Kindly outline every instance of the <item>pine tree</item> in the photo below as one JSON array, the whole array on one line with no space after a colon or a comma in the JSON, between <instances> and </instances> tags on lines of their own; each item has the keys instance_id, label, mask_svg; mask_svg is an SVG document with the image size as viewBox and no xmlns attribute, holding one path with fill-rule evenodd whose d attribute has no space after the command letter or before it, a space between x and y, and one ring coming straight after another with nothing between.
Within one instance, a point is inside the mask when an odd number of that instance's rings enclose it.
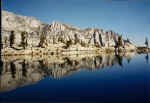
<instances>
[{"instance_id":1,"label":"pine tree","mask_svg":"<svg viewBox=\"0 0 150 103\"><path fill-rule=\"evenodd\" d=\"M148 38L146 36L145 40L145 44L147 48L149 47Z\"/></svg>"},{"instance_id":2,"label":"pine tree","mask_svg":"<svg viewBox=\"0 0 150 103\"><path fill-rule=\"evenodd\" d=\"M46 46L44 46L46 43L46 36L45 35L41 35L40 40L39 46L43 48Z\"/></svg>"},{"instance_id":3,"label":"pine tree","mask_svg":"<svg viewBox=\"0 0 150 103\"><path fill-rule=\"evenodd\" d=\"M23 46L24 50L26 48L28 44L27 41L27 32L22 32L21 35L21 46Z\"/></svg>"},{"instance_id":4,"label":"pine tree","mask_svg":"<svg viewBox=\"0 0 150 103\"><path fill-rule=\"evenodd\" d=\"M124 46L123 45L122 40L122 36L119 36L118 41L118 47Z\"/></svg>"},{"instance_id":5,"label":"pine tree","mask_svg":"<svg viewBox=\"0 0 150 103\"><path fill-rule=\"evenodd\" d=\"M10 48L11 46L12 48L15 43L15 38L16 40L14 31L11 31L10 38Z\"/></svg>"},{"instance_id":6,"label":"pine tree","mask_svg":"<svg viewBox=\"0 0 150 103\"><path fill-rule=\"evenodd\" d=\"M75 34L75 44L79 43L80 41L78 37L77 38L77 34Z\"/></svg>"},{"instance_id":7,"label":"pine tree","mask_svg":"<svg viewBox=\"0 0 150 103\"><path fill-rule=\"evenodd\" d=\"M127 37L127 42L130 43L129 37L128 39Z\"/></svg>"}]
</instances>

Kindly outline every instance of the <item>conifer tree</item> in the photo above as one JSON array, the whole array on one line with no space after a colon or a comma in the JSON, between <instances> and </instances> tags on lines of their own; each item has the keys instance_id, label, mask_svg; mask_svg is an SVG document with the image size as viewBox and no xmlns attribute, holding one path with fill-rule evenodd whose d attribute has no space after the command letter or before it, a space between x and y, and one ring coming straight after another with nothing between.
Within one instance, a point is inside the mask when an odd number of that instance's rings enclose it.
<instances>
[{"instance_id":1,"label":"conifer tree","mask_svg":"<svg viewBox=\"0 0 150 103\"><path fill-rule=\"evenodd\" d=\"M22 32L21 35L21 46L25 49L27 46L28 45L27 40L27 32Z\"/></svg>"},{"instance_id":2,"label":"conifer tree","mask_svg":"<svg viewBox=\"0 0 150 103\"><path fill-rule=\"evenodd\" d=\"M10 48L11 46L12 48L15 43L15 38L16 40L14 31L11 31L10 38Z\"/></svg>"},{"instance_id":3,"label":"conifer tree","mask_svg":"<svg viewBox=\"0 0 150 103\"><path fill-rule=\"evenodd\" d=\"M147 48L149 47L148 38L146 36L145 40L145 44Z\"/></svg>"}]
</instances>

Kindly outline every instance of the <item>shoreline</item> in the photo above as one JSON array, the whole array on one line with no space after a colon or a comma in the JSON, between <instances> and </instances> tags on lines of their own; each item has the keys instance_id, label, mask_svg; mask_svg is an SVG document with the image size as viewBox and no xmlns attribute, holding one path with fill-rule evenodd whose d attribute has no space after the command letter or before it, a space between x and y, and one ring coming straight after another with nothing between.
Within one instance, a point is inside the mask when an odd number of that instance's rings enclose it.
<instances>
[{"instance_id":1,"label":"shoreline","mask_svg":"<svg viewBox=\"0 0 150 103\"><path fill-rule=\"evenodd\" d=\"M33 56L40 55L66 55L81 54L94 54L92 53L100 54L115 53L122 53L135 52L139 54L141 54L150 53L150 48L142 47L137 47L137 49L136 50L132 50L120 49L120 50L116 52L114 48L92 48L76 49L58 49L42 48L32 48L34 49L29 48L24 50L24 49L17 50L10 48L6 49L2 49L1 54L1 56L10 56L25 55L29 55Z\"/></svg>"},{"instance_id":2,"label":"shoreline","mask_svg":"<svg viewBox=\"0 0 150 103\"><path fill-rule=\"evenodd\" d=\"M86 57L87 59L87 57L92 58L90 57L105 56L110 56L125 57L132 57L138 54L136 52L132 52L122 53L124 52L117 54L113 53L115 52L107 53L96 53L90 52L92 53L85 53L71 54L65 53L67 54L50 55L16 55L8 56L4 55L6 56L1 56L2 60L3 61L7 62L8 61L13 61L11 62L21 60L33 61L36 61L45 60L49 62L58 62L58 63L62 61L64 61L65 58L70 58L72 60L78 60Z\"/></svg>"},{"instance_id":3,"label":"shoreline","mask_svg":"<svg viewBox=\"0 0 150 103\"><path fill-rule=\"evenodd\" d=\"M54 49L54 50L42 48L27 49L23 50L22 49L20 50L15 50L11 48L7 48L9 49L2 49L2 51L0 52L2 52L1 56L9 56L24 55L33 55L31 56L40 55L65 55L70 54L68 55L77 54L87 54L85 53L90 54L94 54L92 53L100 54L115 53L116 53L114 48L102 48L104 49L99 48L81 49L82 50L68 49L67 50L61 49ZM117 51L117 54L120 53L132 52L136 52L136 50L128 50L120 49L120 51Z\"/></svg>"},{"instance_id":4,"label":"shoreline","mask_svg":"<svg viewBox=\"0 0 150 103\"><path fill-rule=\"evenodd\" d=\"M141 54L150 53L150 48L144 47L137 47L137 50L136 50L138 54Z\"/></svg>"}]
</instances>

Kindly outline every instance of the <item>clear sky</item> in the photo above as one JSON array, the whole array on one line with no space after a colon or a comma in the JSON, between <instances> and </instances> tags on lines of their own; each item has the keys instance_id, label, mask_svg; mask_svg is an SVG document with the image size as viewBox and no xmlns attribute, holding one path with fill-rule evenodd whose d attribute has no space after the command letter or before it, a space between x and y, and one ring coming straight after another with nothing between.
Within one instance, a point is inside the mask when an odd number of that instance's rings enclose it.
<instances>
[{"instance_id":1,"label":"clear sky","mask_svg":"<svg viewBox=\"0 0 150 103\"><path fill-rule=\"evenodd\" d=\"M12 12L21 15L27 16L31 16L36 18L42 22L46 23L50 23L53 21L59 21L66 24L70 24L74 26L76 26L83 29L89 27L93 27L100 28L106 30L112 30L119 33L120 34L122 34L124 38L128 37L135 43L141 46L144 42L146 36L150 39L150 0L2 0L2 10L4 10Z\"/></svg>"}]
</instances>

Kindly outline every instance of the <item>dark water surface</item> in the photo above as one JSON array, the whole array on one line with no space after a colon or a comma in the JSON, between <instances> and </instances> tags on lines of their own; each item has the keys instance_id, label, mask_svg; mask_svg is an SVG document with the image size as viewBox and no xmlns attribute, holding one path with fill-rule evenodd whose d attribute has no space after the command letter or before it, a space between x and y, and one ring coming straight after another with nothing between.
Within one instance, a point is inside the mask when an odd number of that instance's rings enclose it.
<instances>
[{"instance_id":1,"label":"dark water surface","mask_svg":"<svg viewBox=\"0 0 150 103\"><path fill-rule=\"evenodd\" d=\"M27 103L32 102L39 103L37 102L44 103L53 103L57 102L61 103L63 102L72 103L70 102L77 103L81 102L88 103L96 103L94 102L105 103L149 103L150 101L150 69L149 54L143 54L139 55L132 53L131 54L121 55L123 56L115 55L106 55L86 56L82 56L78 55L74 57L57 57L55 58L51 57L51 59L46 58L42 59L35 59L31 58L19 59L5 58L1 67L0 76L0 103L15 102L19 103L23 102Z\"/></svg>"}]
</instances>

